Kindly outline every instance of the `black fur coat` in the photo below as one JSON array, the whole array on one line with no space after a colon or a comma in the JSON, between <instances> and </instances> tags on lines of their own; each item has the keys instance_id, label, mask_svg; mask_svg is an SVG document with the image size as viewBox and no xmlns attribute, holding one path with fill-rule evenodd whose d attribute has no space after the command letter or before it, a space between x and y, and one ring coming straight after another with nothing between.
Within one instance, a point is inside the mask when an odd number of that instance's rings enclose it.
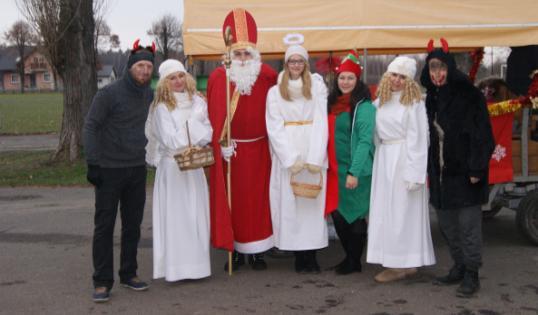
<instances>
[{"instance_id":1,"label":"black fur coat","mask_svg":"<svg viewBox=\"0 0 538 315\"><path fill-rule=\"evenodd\" d=\"M494 148L494 141L489 116L485 99L481 92L471 83L465 75L455 68L455 63L450 59L447 83L440 87L434 86L430 80L428 64L422 71L421 83L427 88L426 106L430 131L430 145L428 155L428 170L431 204L438 209L452 209L479 205L487 202L488 196L488 175L490 158ZM442 160L440 154L439 130L433 125L434 119L444 132ZM472 184L469 177L477 177L481 179L478 183Z\"/></svg>"}]
</instances>

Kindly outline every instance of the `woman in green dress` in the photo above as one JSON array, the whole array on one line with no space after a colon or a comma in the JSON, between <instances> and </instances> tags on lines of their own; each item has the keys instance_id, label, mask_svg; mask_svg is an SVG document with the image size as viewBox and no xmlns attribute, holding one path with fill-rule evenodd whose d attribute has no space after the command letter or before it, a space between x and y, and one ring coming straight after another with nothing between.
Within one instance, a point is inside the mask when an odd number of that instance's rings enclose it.
<instances>
[{"instance_id":1,"label":"woman in green dress","mask_svg":"<svg viewBox=\"0 0 538 315\"><path fill-rule=\"evenodd\" d=\"M375 121L375 108L371 102L368 87L360 80L361 68L356 53L352 52L346 56L336 71L337 77L328 98L329 140L328 148L329 162L327 185L326 213L331 213L336 231L346 255L343 261L336 265L335 270L336 274L348 274L362 269L360 260L366 240L367 226L365 218L368 214L374 149L373 136Z\"/></svg>"}]
</instances>

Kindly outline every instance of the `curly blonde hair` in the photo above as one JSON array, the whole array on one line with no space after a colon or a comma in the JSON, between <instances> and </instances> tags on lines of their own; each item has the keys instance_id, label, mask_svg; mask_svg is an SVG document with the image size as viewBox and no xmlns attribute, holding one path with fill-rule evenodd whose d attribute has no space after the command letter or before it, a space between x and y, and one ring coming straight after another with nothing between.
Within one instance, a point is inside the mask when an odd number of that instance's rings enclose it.
<instances>
[{"instance_id":1,"label":"curly blonde hair","mask_svg":"<svg viewBox=\"0 0 538 315\"><path fill-rule=\"evenodd\" d=\"M418 102L422 99L422 93L420 88L418 84L412 78L406 77L404 84L404 88L399 101L406 106L412 105L413 103ZM392 95L390 78L392 73L386 72L382 77L378 86L376 94L379 99L379 107L391 100Z\"/></svg>"},{"instance_id":2,"label":"curly blonde hair","mask_svg":"<svg viewBox=\"0 0 538 315\"><path fill-rule=\"evenodd\" d=\"M156 86L155 96L151 106L152 109L156 107L158 104L163 103L165 104L169 111L173 111L177 106L176 99L173 92L170 88L168 83L172 74L164 78L160 78ZM197 93L196 86L196 82L190 73L184 72L185 80L185 92L187 92L190 100L192 100L193 96Z\"/></svg>"},{"instance_id":3,"label":"curly blonde hair","mask_svg":"<svg viewBox=\"0 0 538 315\"><path fill-rule=\"evenodd\" d=\"M303 81L302 92L303 96L308 100L312 99L311 88L312 84L309 64L307 60L305 60L305 67L301 75L302 81ZM279 90L282 98L287 101L291 101L290 94L288 88L290 78L290 74L287 62L284 67L284 72L281 81L279 85Z\"/></svg>"}]
</instances>

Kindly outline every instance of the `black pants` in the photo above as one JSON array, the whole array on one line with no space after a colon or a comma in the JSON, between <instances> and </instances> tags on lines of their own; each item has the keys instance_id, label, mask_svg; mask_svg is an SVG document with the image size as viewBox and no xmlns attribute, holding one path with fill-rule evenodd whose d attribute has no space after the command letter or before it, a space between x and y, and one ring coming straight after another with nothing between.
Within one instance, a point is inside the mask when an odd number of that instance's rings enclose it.
<instances>
[{"instance_id":1,"label":"black pants","mask_svg":"<svg viewBox=\"0 0 538 315\"><path fill-rule=\"evenodd\" d=\"M111 288L114 281L113 258L113 234L119 203L121 218L121 244L120 267L119 271L120 281L125 281L137 275L137 249L140 236L140 226L142 221L146 194L145 188L147 171L145 166L123 168L101 168L102 184L95 189L95 207L93 247L93 262L94 268L93 279L95 288L103 286Z\"/></svg>"},{"instance_id":2,"label":"black pants","mask_svg":"<svg viewBox=\"0 0 538 315\"><path fill-rule=\"evenodd\" d=\"M438 221L441 232L448 245L451 256L456 264L465 265L467 270L478 271L482 263L482 213L481 206L474 206L465 208L442 210L437 210Z\"/></svg>"},{"instance_id":3,"label":"black pants","mask_svg":"<svg viewBox=\"0 0 538 315\"><path fill-rule=\"evenodd\" d=\"M343 248L346 254L346 259L354 266L360 266L360 264L362 254L366 240L367 230L367 224L365 219L358 219L351 223L348 223L342 215L337 210L332 213L332 217L336 232L341 242Z\"/></svg>"}]
</instances>

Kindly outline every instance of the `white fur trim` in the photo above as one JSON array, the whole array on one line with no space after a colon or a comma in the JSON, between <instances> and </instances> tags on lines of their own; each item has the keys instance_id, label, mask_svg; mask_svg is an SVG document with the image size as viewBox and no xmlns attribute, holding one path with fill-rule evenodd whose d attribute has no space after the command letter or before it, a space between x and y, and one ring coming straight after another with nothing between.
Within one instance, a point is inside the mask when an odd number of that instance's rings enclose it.
<instances>
[{"instance_id":1,"label":"white fur trim","mask_svg":"<svg viewBox=\"0 0 538 315\"><path fill-rule=\"evenodd\" d=\"M262 253L270 249L274 246L274 242L272 234L271 236L265 239L257 241L245 243L234 242L234 249L239 252L245 254L253 254Z\"/></svg>"},{"instance_id":2,"label":"white fur trim","mask_svg":"<svg viewBox=\"0 0 538 315\"><path fill-rule=\"evenodd\" d=\"M404 56L399 56L394 59L389 65L386 72L390 72L399 74L404 75L412 79L414 79L416 72L416 60L412 58Z\"/></svg>"}]
</instances>

